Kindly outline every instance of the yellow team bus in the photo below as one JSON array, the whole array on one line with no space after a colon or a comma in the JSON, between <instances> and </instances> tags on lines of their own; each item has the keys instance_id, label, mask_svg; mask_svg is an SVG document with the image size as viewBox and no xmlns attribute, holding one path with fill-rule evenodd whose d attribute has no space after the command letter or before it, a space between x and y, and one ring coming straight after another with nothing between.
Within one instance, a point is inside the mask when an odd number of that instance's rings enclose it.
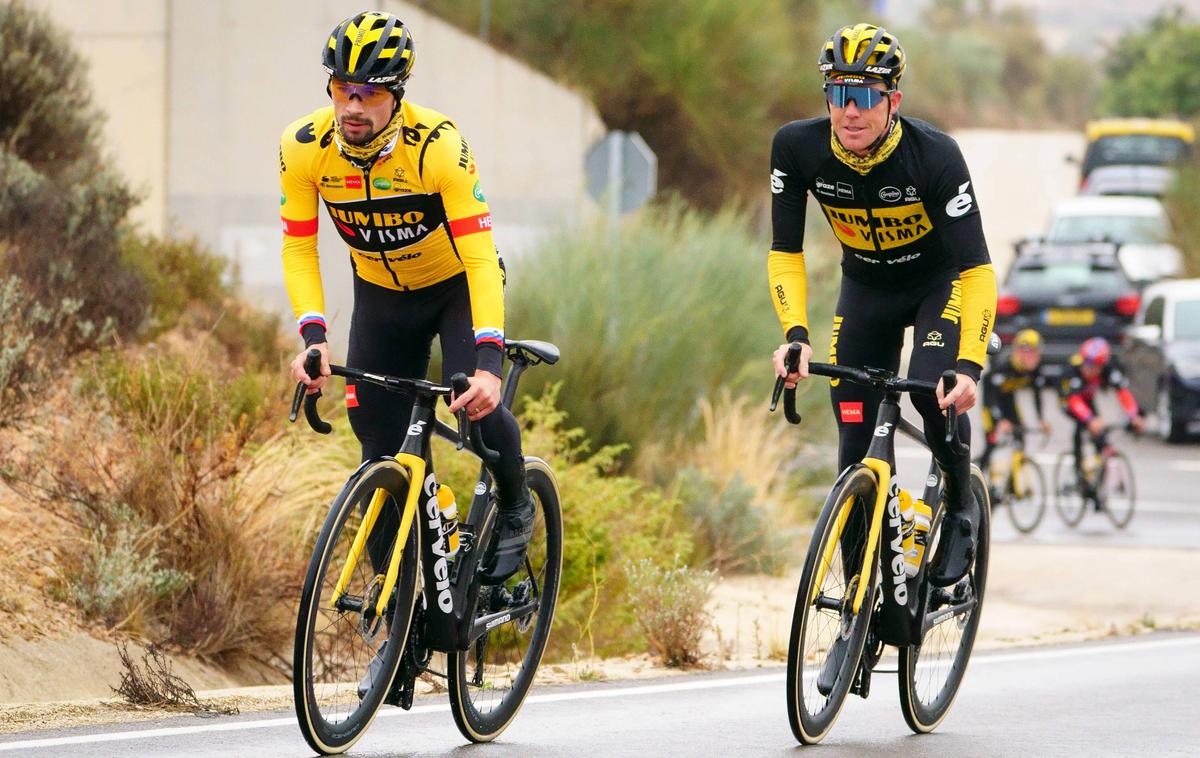
<instances>
[{"instance_id":1,"label":"yellow team bus","mask_svg":"<svg viewBox=\"0 0 1200 758\"><path fill-rule=\"evenodd\" d=\"M1188 156L1195 139L1195 130L1191 124L1175 119L1147 118L1105 118L1089 122L1086 127L1087 148L1081 166L1081 181L1085 181L1094 169L1110 166L1168 166Z\"/></svg>"}]
</instances>

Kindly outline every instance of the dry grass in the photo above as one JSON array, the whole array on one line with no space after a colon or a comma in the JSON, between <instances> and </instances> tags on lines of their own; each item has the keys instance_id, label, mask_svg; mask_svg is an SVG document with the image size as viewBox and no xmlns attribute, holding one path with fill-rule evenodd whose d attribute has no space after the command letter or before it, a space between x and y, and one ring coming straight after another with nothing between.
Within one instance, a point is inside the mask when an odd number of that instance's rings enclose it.
<instances>
[{"instance_id":1,"label":"dry grass","mask_svg":"<svg viewBox=\"0 0 1200 758\"><path fill-rule=\"evenodd\" d=\"M52 512L68 523L47 544L52 591L110 629L144 638L166 640L187 652L211 659L249 656L280 665L279 656L289 648L295 608L313 531L357 454L347 463L344 439L278 431L286 408L282 386L268 378L236 373L228 366L214 367L202 349L192 358L153 353L110 356L95 363L68 402L42 417L27 453L5 463L4 478L31 506Z\"/></svg>"}]
</instances>

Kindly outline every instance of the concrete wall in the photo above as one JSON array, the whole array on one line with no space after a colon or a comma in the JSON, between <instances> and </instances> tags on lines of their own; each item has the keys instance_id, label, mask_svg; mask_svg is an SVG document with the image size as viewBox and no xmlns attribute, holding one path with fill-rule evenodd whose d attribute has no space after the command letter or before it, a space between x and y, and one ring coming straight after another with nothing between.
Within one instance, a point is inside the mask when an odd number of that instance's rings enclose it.
<instances>
[{"instance_id":1,"label":"concrete wall","mask_svg":"<svg viewBox=\"0 0 1200 758\"><path fill-rule=\"evenodd\" d=\"M134 220L150 232L162 233L166 216L166 140L168 117L166 99L168 73L165 66L167 38L167 3L163 0L95 0L86 3L79 0L25 0L29 6L43 8L57 25L70 31L72 43L89 63L89 75L96 103L107 115L103 133L112 157L120 161L131 184L145 199L132 213Z\"/></svg>"},{"instance_id":2,"label":"concrete wall","mask_svg":"<svg viewBox=\"0 0 1200 758\"><path fill-rule=\"evenodd\" d=\"M136 216L152 231L199 236L237 262L244 287L263 302L289 314L279 261L278 182L278 138L287 123L328 103L319 54L330 31L342 19L368 7L394 12L413 29L418 56L407 97L448 114L471 141L495 221L495 236L512 274L519 275L519 252L553 227L574 225L596 208L584 195L583 160L587 148L605 132L597 113L588 100L409 4L395 0L103 0L29 0L53 12L56 22L69 29L90 63L98 102L109 114L109 143L135 184L148 193ZM343 243L324 223L319 243L329 311L336 335L350 308L350 268Z\"/></svg>"}]
</instances>

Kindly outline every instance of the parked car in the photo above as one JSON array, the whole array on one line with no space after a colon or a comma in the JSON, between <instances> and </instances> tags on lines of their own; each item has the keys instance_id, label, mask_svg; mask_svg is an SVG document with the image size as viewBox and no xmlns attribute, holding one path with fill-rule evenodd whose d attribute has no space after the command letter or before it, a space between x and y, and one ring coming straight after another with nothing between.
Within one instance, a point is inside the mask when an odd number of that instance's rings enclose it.
<instances>
[{"instance_id":1,"label":"parked car","mask_svg":"<svg viewBox=\"0 0 1200 758\"><path fill-rule=\"evenodd\" d=\"M1093 170L1084 181L1079 191L1080 195L1111 195L1142 196L1162 198L1175 180L1175 169L1163 166L1139 165L1113 165L1099 167Z\"/></svg>"},{"instance_id":2,"label":"parked car","mask_svg":"<svg viewBox=\"0 0 1200 758\"><path fill-rule=\"evenodd\" d=\"M1116 256L1117 245L1111 242L1057 243L1027 239L1017 245L1017 254L1000 288L997 302L995 331L1006 346L1020 329L1034 328L1044 337L1043 358L1048 375L1059 374L1069 358L1084 340L1093 336L1101 336L1110 340L1118 351L1126 329L1137 312L1140 300L1137 288L1126 276Z\"/></svg>"},{"instance_id":3,"label":"parked car","mask_svg":"<svg viewBox=\"0 0 1200 758\"><path fill-rule=\"evenodd\" d=\"M1109 118L1089 122L1086 127L1087 146L1081 166L1081 187L1085 184L1092 172L1100 167L1121 165L1168 166L1184 158L1189 154L1195 139L1194 128L1188 123L1172 119L1128 118Z\"/></svg>"},{"instance_id":4,"label":"parked car","mask_svg":"<svg viewBox=\"0 0 1200 758\"><path fill-rule=\"evenodd\" d=\"M1182 257L1178 249L1169 242L1171 233L1169 221L1162 203L1156 199L1147 197L1103 196L1087 196L1068 199L1058 204L1053 211L1045 240L1054 243L1071 243L1101 241L1110 241L1120 244L1118 256L1127 276L1135 283L1142 284L1182 273Z\"/></svg>"},{"instance_id":5,"label":"parked car","mask_svg":"<svg viewBox=\"0 0 1200 758\"><path fill-rule=\"evenodd\" d=\"M1129 332L1124 358L1134 395L1142 409L1153 411L1159 432L1168 442L1181 442L1200 418L1200 278L1162 282L1150 286L1143 292L1143 304Z\"/></svg>"}]
</instances>

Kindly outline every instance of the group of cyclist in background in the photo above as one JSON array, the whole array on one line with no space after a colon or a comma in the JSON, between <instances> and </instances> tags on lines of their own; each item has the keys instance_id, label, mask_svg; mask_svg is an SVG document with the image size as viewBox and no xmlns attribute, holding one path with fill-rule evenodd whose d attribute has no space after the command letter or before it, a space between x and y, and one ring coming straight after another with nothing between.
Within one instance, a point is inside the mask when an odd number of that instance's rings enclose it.
<instances>
[{"instance_id":1,"label":"group of cyclist in background","mask_svg":"<svg viewBox=\"0 0 1200 758\"><path fill-rule=\"evenodd\" d=\"M1083 342L1069 361L1059 382L1058 395L1063 412L1073 421L1072 450L1077 468L1084 459L1084 444L1089 439L1098 451L1107 448L1107 425L1097 405L1097 397L1101 391L1113 390L1133 432L1142 432L1145 420L1130 389L1124 369L1108 341L1102 337L1091 337ZM1000 360L990 367L983 380L983 410L984 448L978 462L981 470L988 471L994 451L1004 438L1023 435L1025 427L1016 399L1017 392L1027 389L1031 391L1040 431L1047 436L1051 431L1043 411L1042 390L1051 385L1042 365L1042 336L1035 330L1027 327L1015 335L1006 360Z\"/></svg>"}]
</instances>

